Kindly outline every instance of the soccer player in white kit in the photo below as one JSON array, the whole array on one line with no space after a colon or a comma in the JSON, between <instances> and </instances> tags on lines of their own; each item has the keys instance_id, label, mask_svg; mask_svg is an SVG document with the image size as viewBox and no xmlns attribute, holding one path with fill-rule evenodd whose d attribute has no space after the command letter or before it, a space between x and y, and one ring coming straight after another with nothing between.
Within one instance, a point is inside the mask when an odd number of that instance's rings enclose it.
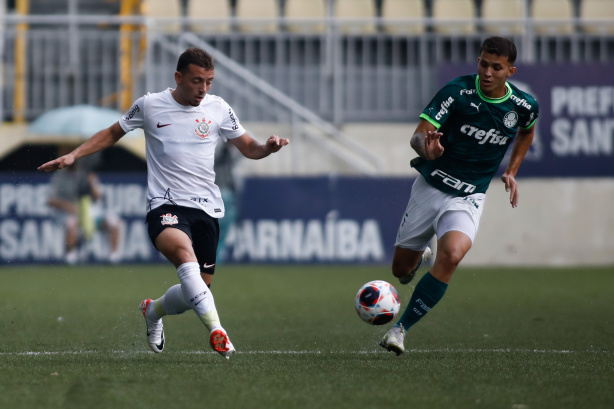
<instances>
[{"instance_id":1,"label":"soccer player in white kit","mask_svg":"<svg viewBox=\"0 0 614 409\"><path fill-rule=\"evenodd\" d=\"M211 347L227 359L234 353L235 349L221 324L210 288L215 267L219 230L218 218L224 217L224 207L219 188L215 185L214 158L216 144L222 138L229 141L248 159L260 159L278 151L290 141L272 134L263 145L257 141L243 128L231 107L220 97L207 94L214 79L214 63L212 57L200 48L188 48L179 57L175 74L176 88L146 95L136 100L130 109L119 121L108 128L100 131L70 153L42 165L37 169L49 172L71 165L77 159L110 147L128 132L141 127L145 132L148 176L147 219L149 234L153 244L176 268L180 283L169 288L163 296L155 300L145 299L139 307L146 320L148 345L156 353L162 352L165 344L162 316L180 314L192 308L208 330Z\"/></svg>"}]
</instances>

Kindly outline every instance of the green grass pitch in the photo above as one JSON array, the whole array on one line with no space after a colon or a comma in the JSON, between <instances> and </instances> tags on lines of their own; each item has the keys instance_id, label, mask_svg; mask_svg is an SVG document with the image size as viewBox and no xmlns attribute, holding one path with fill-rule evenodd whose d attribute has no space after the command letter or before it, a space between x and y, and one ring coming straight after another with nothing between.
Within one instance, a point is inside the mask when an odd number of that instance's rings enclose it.
<instances>
[{"instance_id":1,"label":"green grass pitch","mask_svg":"<svg viewBox=\"0 0 614 409\"><path fill-rule=\"evenodd\" d=\"M137 307L143 298L156 298L178 280L171 266L20 267L0 269L0 409L52 408L285 408L425 408L594 409L614 407L614 268L462 268L457 271L443 301L407 333L406 353L398 357L381 349L377 344L390 325L372 327L360 321L352 306L357 289L372 279L385 279L397 287L404 307L413 288L396 284L386 266L218 266L213 290L221 319L239 353L228 361L210 351L204 327L192 312L165 318L166 348L163 354L151 353L146 343L144 321Z\"/></svg>"}]
</instances>

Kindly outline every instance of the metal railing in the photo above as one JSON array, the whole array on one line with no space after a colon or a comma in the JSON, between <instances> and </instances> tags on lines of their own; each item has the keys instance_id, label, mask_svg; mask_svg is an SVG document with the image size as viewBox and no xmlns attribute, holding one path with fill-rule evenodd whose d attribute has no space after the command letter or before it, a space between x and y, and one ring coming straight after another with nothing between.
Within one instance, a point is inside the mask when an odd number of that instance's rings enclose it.
<instances>
[{"instance_id":1,"label":"metal railing","mask_svg":"<svg viewBox=\"0 0 614 409\"><path fill-rule=\"evenodd\" d=\"M486 21L481 19L442 21L451 27L472 22L478 30L470 34L461 34L453 30L446 34L437 33L434 28L442 20L424 19L348 19L292 20L293 25L304 24L304 30L287 31L289 19L240 19L233 17L228 19L229 32L191 32L191 39L205 42L219 57L223 55L293 103L316 116L337 126L347 122L413 121L437 87L435 75L438 66L448 63L475 63L481 42L488 34L481 31ZM38 15L7 15L0 18L0 118L10 121L20 117L30 121L49 109L61 106L85 103L125 109L126 99L119 96L127 91L130 101L147 92L174 86L173 74L180 43L190 27L205 26L213 19L167 18L154 19L137 16ZM518 64L570 62L614 62L614 19L605 18L589 22L578 20L549 20L550 26L568 25L574 28L570 33L537 33L535 27L545 22L533 19L494 21L503 33L511 33L515 25L522 24L521 32L509 35L519 47ZM276 121L285 114L276 112L231 84L220 81L214 91L231 102L244 121ZM234 31L239 23L259 25L271 22L277 25L277 31L268 33ZM390 34L385 26L422 27L421 33ZM350 29L370 22L378 30L366 33ZM582 26L589 23L600 28L591 33L583 31ZM316 31L319 23L325 30ZM168 52L170 46L176 54Z\"/></svg>"},{"instance_id":2,"label":"metal railing","mask_svg":"<svg viewBox=\"0 0 614 409\"><path fill-rule=\"evenodd\" d=\"M216 71L220 71L221 67L229 72L221 74L221 83L229 87L234 87L241 91L242 95L275 112L278 116L290 118L291 135L310 138L319 145L324 147L334 156L343 161L350 167L364 174L374 174L383 168L382 159L358 144L330 123L311 111L237 63L216 49L210 44L190 33L181 34L178 42L180 51L191 45L201 47L210 53L216 62ZM287 111L288 115L282 113Z\"/></svg>"}]
</instances>

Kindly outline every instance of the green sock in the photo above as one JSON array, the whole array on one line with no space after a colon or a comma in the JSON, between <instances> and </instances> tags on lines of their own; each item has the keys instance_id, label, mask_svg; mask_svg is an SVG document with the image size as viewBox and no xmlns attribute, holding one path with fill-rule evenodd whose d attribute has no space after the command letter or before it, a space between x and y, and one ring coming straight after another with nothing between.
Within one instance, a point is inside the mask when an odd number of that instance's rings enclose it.
<instances>
[{"instance_id":1,"label":"green sock","mask_svg":"<svg viewBox=\"0 0 614 409\"><path fill-rule=\"evenodd\" d=\"M440 281L427 272L418 283L403 314L395 326L401 324L406 331L418 321L439 302L445 293L448 286L449 285Z\"/></svg>"}]
</instances>

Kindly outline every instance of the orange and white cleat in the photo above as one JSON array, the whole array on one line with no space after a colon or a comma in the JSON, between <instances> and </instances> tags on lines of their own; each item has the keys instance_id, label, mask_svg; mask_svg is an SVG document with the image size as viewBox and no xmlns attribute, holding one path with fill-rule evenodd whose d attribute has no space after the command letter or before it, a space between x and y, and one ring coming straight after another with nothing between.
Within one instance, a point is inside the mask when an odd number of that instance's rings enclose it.
<instances>
[{"instance_id":1,"label":"orange and white cleat","mask_svg":"<svg viewBox=\"0 0 614 409\"><path fill-rule=\"evenodd\" d=\"M210 344L213 349L225 358L229 359L231 355L237 352L229 339L227 334L225 330L221 328L213 330L210 335Z\"/></svg>"}]
</instances>

